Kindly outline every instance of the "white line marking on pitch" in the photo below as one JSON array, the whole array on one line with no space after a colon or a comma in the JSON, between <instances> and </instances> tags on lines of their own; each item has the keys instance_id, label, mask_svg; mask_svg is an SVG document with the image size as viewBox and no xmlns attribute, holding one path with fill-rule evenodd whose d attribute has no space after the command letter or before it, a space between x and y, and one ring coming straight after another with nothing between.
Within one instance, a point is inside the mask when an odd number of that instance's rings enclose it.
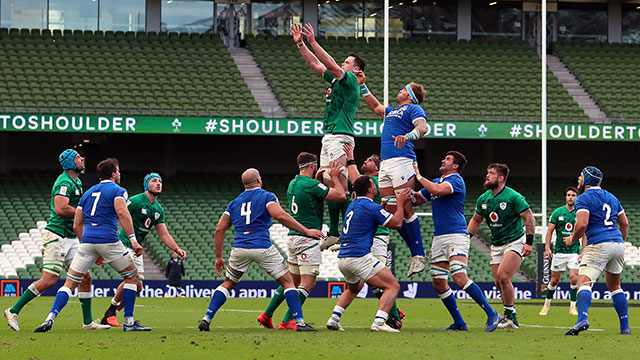
<instances>
[{"instance_id":1,"label":"white line marking on pitch","mask_svg":"<svg viewBox=\"0 0 640 360\"><path fill-rule=\"evenodd\" d=\"M539 325L520 324L520 326L535 328L544 328L563 329L567 329L567 331L570 327L553 326ZM605 330L603 329L589 328L587 331L592 331L601 332Z\"/></svg>"}]
</instances>

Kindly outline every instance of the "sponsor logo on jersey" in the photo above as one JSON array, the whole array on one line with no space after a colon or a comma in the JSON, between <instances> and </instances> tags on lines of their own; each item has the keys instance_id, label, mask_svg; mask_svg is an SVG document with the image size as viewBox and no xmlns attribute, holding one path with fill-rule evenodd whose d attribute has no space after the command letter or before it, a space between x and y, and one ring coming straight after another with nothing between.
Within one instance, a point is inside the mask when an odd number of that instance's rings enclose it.
<instances>
[{"instance_id":1,"label":"sponsor logo on jersey","mask_svg":"<svg viewBox=\"0 0 640 360\"><path fill-rule=\"evenodd\" d=\"M160 216L160 213L155 213L154 216L155 220L158 220Z\"/></svg>"},{"instance_id":2,"label":"sponsor logo on jersey","mask_svg":"<svg viewBox=\"0 0 640 360\"><path fill-rule=\"evenodd\" d=\"M497 222L499 220L499 216L498 216L497 212L491 212L489 216L490 220L493 222Z\"/></svg>"},{"instance_id":3,"label":"sponsor logo on jersey","mask_svg":"<svg viewBox=\"0 0 640 360\"><path fill-rule=\"evenodd\" d=\"M67 190L68 190L67 186L61 186L60 188L59 195L61 195L65 196L67 194Z\"/></svg>"},{"instance_id":4,"label":"sponsor logo on jersey","mask_svg":"<svg viewBox=\"0 0 640 360\"><path fill-rule=\"evenodd\" d=\"M506 202L501 202L499 205L501 210L505 211L503 210L505 210L507 206Z\"/></svg>"},{"instance_id":5,"label":"sponsor logo on jersey","mask_svg":"<svg viewBox=\"0 0 640 360\"><path fill-rule=\"evenodd\" d=\"M147 218L145 222L145 227L148 228L150 227L151 223L151 219L149 218Z\"/></svg>"},{"instance_id":6,"label":"sponsor logo on jersey","mask_svg":"<svg viewBox=\"0 0 640 360\"><path fill-rule=\"evenodd\" d=\"M573 227L573 224L569 223L566 223L565 226L565 230L570 231L572 231Z\"/></svg>"}]
</instances>

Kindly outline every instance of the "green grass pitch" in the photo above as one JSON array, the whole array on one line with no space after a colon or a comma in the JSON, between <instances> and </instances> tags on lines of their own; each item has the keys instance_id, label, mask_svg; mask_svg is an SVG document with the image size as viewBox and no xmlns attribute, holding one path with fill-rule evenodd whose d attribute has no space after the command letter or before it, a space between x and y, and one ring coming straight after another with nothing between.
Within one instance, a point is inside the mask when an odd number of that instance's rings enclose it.
<instances>
[{"instance_id":1,"label":"green grass pitch","mask_svg":"<svg viewBox=\"0 0 640 360\"><path fill-rule=\"evenodd\" d=\"M631 335L620 336L617 316L609 301L594 302L590 312L591 329L576 337L563 336L564 332L576 321L569 313L566 301L554 301L548 316L538 316L542 301L516 303L519 320L523 327L518 330L498 330L494 333L484 333L485 316L481 309L471 301L459 301L459 307L469 326L469 332L439 332L452 322L439 299L401 299L398 306L408 314L400 334L370 333L369 328L377 307L376 299L356 299L341 319L346 332L329 332L324 326L335 303L335 299L310 298L303 307L305 319L320 330L316 333L298 333L290 331L269 330L259 327L255 319L267 304L269 299L229 299L213 320L211 333L198 332L196 327L207 307L209 299L137 299L136 317L144 325L154 327L150 333L125 333L119 328L103 331L86 331L81 329L81 313L79 301L73 297L49 333L37 334L32 331L45 319L54 297L37 298L26 306L20 314L20 333L7 328L4 317L0 332L0 359L158 359L171 357L185 359L297 359L318 358L333 359L344 356L358 356L354 359L503 359L639 359L640 310L637 302L630 302ZM93 313L96 318L104 311L110 299L94 298ZM11 306L16 298L0 298L0 310ZM283 304L274 316L274 323L282 318L287 307ZM492 300L493 308L502 313L502 305Z\"/></svg>"}]
</instances>

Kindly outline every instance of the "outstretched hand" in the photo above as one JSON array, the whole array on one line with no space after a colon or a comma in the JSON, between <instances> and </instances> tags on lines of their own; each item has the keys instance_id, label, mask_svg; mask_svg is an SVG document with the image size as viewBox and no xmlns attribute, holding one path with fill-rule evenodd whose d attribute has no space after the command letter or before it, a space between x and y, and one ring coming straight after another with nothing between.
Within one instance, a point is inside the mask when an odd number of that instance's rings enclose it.
<instances>
[{"instance_id":1,"label":"outstretched hand","mask_svg":"<svg viewBox=\"0 0 640 360\"><path fill-rule=\"evenodd\" d=\"M343 149L346 155L346 159L349 160L354 160L353 147L351 144L346 143L343 145Z\"/></svg>"},{"instance_id":2,"label":"outstretched hand","mask_svg":"<svg viewBox=\"0 0 640 360\"><path fill-rule=\"evenodd\" d=\"M404 147L405 144L408 139L407 136L403 135L399 135L401 136L392 136L392 137L394 140L394 146L398 147L396 148L400 148Z\"/></svg>"},{"instance_id":3,"label":"outstretched hand","mask_svg":"<svg viewBox=\"0 0 640 360\"><path fill-rule=\"evenodd\" d=\"M292 35L293 39L296 44L303 42L303 38L302 27L298 24L293 24L289 29Z\"/></svg>"},{"instance_id":4,"label":"outstretched hand","mask_svg":"<svg viewBox=\"0 0 640 360\"><path fill-rule=\"evenodd\" d=\"M361 85L365 84L366 80L366 76L363 70L357 70L353 72L356 76L358 81L358 84Z\"/></svg>"},{"instance_id":5,"label":"outstretched hand","mask_svg":"<svg viewBox=\"0 0 640 360\"><path fill-rule=\"evenodd\" d=\"M306 38L309 43L314 43L315 41L315 35L313 27L312 28L311 24L307 23L302 30L302 33Z\"/></svg>"}]
</instances>

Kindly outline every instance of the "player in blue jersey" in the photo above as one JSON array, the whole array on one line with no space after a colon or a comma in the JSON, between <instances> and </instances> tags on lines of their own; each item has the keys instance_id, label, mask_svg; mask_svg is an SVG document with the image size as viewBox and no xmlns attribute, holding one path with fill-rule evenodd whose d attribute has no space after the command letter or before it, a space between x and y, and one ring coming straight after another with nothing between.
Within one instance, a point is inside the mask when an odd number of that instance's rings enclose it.
<instances>
[{"instance_id":1,"label":"player in blue jersey","mask_svg":"<svg viewBox=\"0 0 640 360\"><path fill-rule=\"evenodd\" d=\"M97 173L100 183L92 187L82 196L76 209L74 220L74 231L81 243L68 271L65 283L57 292L52 308L44 323L35 329L35 332L46 332L51 329L57 316L67 303L73 291L78 285L93 263L100 258L123 276L125 280L123 292L123 299L125 313L123 331L150 331L151 328L141 326L133 317L137 286L138 276L137 270L132 256L118 238L117 234L118 220L124 229L131 243L135 256L140 256L143 250L136 240L131 216L127 208L128 195L126 190L119 186L120 180L119 164L117 159L109 158L100 162L97 167Z\"/></svg>"},{"instance_id":2,"label":"player in blue jersey","mask_svg":"<svg viewBox=\"0 0 640 360\"><path fill-rule=\"evenodd\" d=\"M502 318L491 307L479 286L467 277L467 270L470 240L464 215L464 205L466 194L466 186L461 174L467 162L466 156L457 151L448 151L441 163L439 170L443 176L430 181L420 175L417 164L414 164L417 179L424 188L418 194L416 205L429 201L433 210L434 236L431 248L431 272L434 288L454 320L453 324L442 330L468 330L467 326L460 313L457 306L455 296L448 284L449 273L456 284L466 292L487 313L487 321L486 332L493 332Z\"/></svg>"},{"instance_id":3,"label":"player in blue jersey","mask_svg":"<svg viewBox=\"0 0 640 360\"><path fill-rule=\"evenodd\" d=\"M593 166L587 166L582 171L578 179L578 189L584 189L583 193L577 197L575 203L576 217L573 234L563 239L566 245L571 246L579 241L586 234L587 244L584 248L578 274L578 290L577 297L578 319L576 323L565 335L576 335L589 328L588 315L588 310L591 303L591 287L597 280L601 273L605 271L605 281L610 292L613 304L619 318L621 334L630 334L627 300L626 296L620 285L621 275L624 265L624 243L627 237L629 227L629 223L620 201L612 194L600 187L603 177L602 171Z\"/></svg>"},{"instance_id":4,"label":"player in blue jersey","mask_svg":"<svg viewBox=\"0 0 640 360\"><path fill-rule=\"evenodd\" d=\"M384 107L370 92L365 83L366 78L362 71L357 74L363 97L372 112L384 119L384 125L381 140L381 160L378 183L385 208L392 213L396 205L396 194L406 188L414 189L414 172L413 163L416 159L414 148L414 141L422 137L426 132L426 114L419 104L423 101L425 92L423 86L412 82L403 87L398 93L396 99L399 105L392 107ZM424 270L427 262L421 236L419 220L412 207L411 202L406 202L404 212L405 220L399 232L411 251L411 263L407 275L409 277Z\"/></svg>"},{"instance_id":5,"label":"player in blue jersey","mask_svg":"<svg viewBox=\"0 0 640 360\"><path fill-rule=\"evenodd\" d=\"M230 291L235 287L249 267L254 262L276 280L284 289L284 295L297 326L296 331L317 331L304 322L300 299L291 274L283 257L271 243L269 229L272 222L272 217L290 229L301 233L310 238L324 238L321 230L307 229L282 209L276 196L272 193L262 189L262 181L258 170L251 168L242 173L242 181L246 190L235 199L231 201L217 224L214 237L215 243L215 269L218 276L222 276L222 271L225 267L225 262L222 255L225 232L233 225L235 229L235 233L233 246L226 269L224 282L215 289L208 308L198 327L200 331L209 331L211 320L230 295Z\"/></svg>"},{"instance_id":6,"label":"player in blue jersey","mask_svg":"<svg viewBox=\"0 0 640 360\"><path fill-rule=\"evenodd\" d=\"M398 205L394 214L389 213L381 205L372 201L378 192L372 178L363 175L352 184L357 197L348 207L342 229L340 250L338 256L338 266L344 277L348 287L341 295L326 326L330 330L344 330L340 323L341 316L360 291L365 281L370 287L382 289L378 310L371 326L371 331L382 332L399 332L386 324L388 313L392 308L400 288L399 284L391 272L382 261L376 258L371 251L374 236L379 224L396 230L402 226L404 215L404 202L408 200L410 190L406 189L397 195Z\"/></svg>"}]
</instances>

